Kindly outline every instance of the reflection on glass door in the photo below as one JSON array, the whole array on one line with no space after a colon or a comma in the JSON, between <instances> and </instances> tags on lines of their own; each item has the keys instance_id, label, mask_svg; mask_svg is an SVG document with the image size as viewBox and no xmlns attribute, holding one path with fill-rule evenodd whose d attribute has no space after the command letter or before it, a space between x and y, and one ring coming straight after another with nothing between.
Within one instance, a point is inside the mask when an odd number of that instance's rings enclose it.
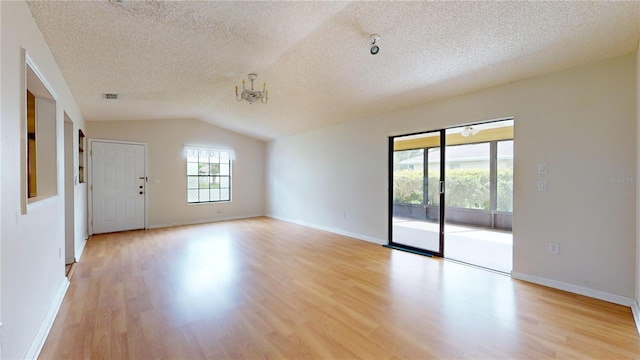
<instances>
[{"instance_id":1,"label":"reflection on glass door","mask_svg":"<svg viewBox=\"0 0 640 360\"><path fill-rule=\"evenodd\" d=\"M426 253L443 256L442 219L441 209L442 195L441 143L443 130L429 133L392 138L390 142L390 150L393 155L392 168L390 172L392 176L391 182L393 189L391 202L390 245Z\"/></svg>"}]
</instances>

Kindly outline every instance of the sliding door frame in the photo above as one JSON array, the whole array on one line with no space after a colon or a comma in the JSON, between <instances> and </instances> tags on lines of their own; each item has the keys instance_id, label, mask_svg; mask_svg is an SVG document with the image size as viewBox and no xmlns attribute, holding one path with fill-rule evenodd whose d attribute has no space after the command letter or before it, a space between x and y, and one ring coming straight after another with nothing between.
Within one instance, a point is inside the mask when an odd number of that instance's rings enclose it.
<instances>
[{"instance_id":1,"label":"sliding door frame","mask_svg":"<svg viewBox=\"0 0 640 360\"><path fill-rule=\"evenodd\" d=\"M388 151L389 156L388 163L388 245L384 245L393 248L397 248L420 254L432 256L445 257L444 251L445 231L444 233L445 221L445 176L446 162L445 164L447 142L446 141L447 131L451 129L467 126L471 126L487 124L505 121L514 120L514 117L506 117L488 121L484 121L463 125L458 125L435 130L431 130L405 134L389 136ZM394 242L393 239L394 187L394 165L395 139L403 137L433 133L440 132L440 153L439 214L439 252L432 251ZM497 185L497 143L506 139L497 139L490 142L490 172L491 182ZM492 209L497 209L497 189L494 189L490 202ZM427 155L425 150L423 168L427 171ZM425 171L423 176L429 177ZM426 188L423 195L427 196ZM515 136L510 139L513 141ZM494 157L496 161L491 160ZM492 225L494 221L492 216Z\"/></svg>"},{"instance_id":2,"label":"sliding door frame","mask_svg":"<svg viewBox=\"0 0 640 360\"><path fill-rule=\"evenodd\" d=\"M389 155L388 182L389 186L388 197L388 246L430 256L436 256L444 258L444 231L445 209L445 188L444 184L445 168L445 155L446 129L440 129L438 130L426 131L389 137ZM439 251L433 251L393 242L393 220L394 190L393 192L394 181L393 177L394 171L394 164L395 138L424 134L439 133L440 161L439 177L440 179L438 186L439 190L439 229L438 233L439 237ZM423 166L426 171L427 168L427 153L425 150ZM426 190L423 196L427 196Z\"/></svg>"}]
</instances>

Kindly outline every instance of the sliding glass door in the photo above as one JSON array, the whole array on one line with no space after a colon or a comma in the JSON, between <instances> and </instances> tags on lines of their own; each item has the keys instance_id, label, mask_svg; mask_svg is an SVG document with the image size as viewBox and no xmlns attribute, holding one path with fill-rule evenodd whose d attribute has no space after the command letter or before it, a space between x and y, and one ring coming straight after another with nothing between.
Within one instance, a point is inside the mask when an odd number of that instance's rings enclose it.
<instances>
[{"instance_id":1,"label":"sliding glass door","mask_svg":"<svg viewBox=\"0 0 640 360\"><path fill-rule=\"evenodd\" d=\"M390 154L394 154L390 169L392 189L390 203L390 245L404 248L408 250L439 256L443 256L443 214L441 205L444 199L443 166L443 155L440 150L443 145L444 130L413 135L390 138Z\"/></svg>"},{"instance_id":2,"label":"sliding glass door","mask_svg":"<svg viewBox=\"0 0 640 360\"><path fill-rule=\"evenodd\" d=\"M389 142L390 162L390 185L389 246L448 258L508 273L512 265L512 237L511 230L513 206L513 120L498 121L410 135L391 137Z\"/></svg>"}]
</instances>

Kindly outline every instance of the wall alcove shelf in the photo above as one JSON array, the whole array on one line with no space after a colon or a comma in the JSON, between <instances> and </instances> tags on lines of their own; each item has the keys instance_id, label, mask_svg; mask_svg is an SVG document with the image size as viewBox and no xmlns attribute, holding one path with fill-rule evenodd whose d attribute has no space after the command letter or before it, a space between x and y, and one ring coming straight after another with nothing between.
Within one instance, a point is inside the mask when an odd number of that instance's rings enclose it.
<instances>
[{"instance_id":1,"label":"wall alcove shelf","mask_svg":"<svg viewBox=\"0 0 640 360\"><path fill-rule=\"evenodd\" d=\"M78 139L78 150L79 154L78 159L78 179L79 183L85 183L85 147L86 143L85 136L82 130L78 130L79 134Z\"/></svg>"}]
</instances>

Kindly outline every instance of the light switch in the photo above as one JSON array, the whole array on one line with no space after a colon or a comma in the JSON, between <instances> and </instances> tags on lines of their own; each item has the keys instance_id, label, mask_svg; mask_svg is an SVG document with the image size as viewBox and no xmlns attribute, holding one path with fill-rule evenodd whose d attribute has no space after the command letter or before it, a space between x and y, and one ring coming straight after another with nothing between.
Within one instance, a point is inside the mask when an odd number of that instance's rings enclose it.
<instances>
[{"instance_id":1,"label":"light switch","mask_svg":"<svg viewBox=\"0 0 640 360\"><path fill-rule=\"evenodd\" d=\"M538 181L538 191L547 191L547 182L545 181Z\"/></svg>"},{"instance_id":2,"label":"light switch","mask_svg":"<svg viewBox=\"0 0 640 360\"><path fill-rule=\"evenodd\" d=\"M547 167L546 163L539 163L538 166L538 173L543 174L545 174L547 171Z\"/></svg>"}]
</instances>

